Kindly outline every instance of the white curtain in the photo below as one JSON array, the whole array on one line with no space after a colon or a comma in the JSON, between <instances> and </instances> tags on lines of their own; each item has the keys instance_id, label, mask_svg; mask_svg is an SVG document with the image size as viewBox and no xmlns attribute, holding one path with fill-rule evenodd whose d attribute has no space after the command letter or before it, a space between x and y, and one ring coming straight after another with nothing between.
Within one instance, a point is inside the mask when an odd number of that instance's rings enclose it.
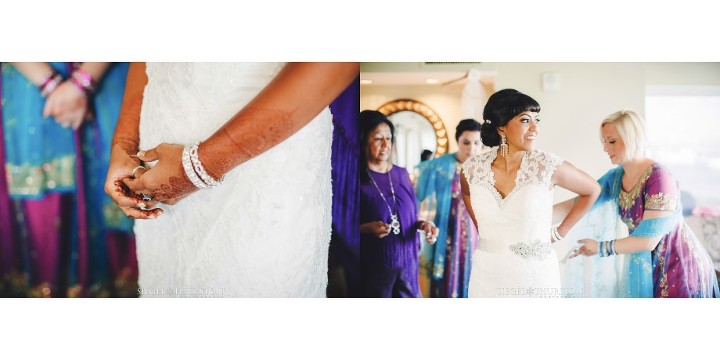
<instances>
[{"instance_id":1,"label":"white curtain","mask_svg":"<svg viewBox=\"0 0 720 360\"><path fill-rule=\"evenodd\" d=\"M482 123L483 121L482 113L486 102L486 95L480 80L480 72L472 67L468 72L467 80L461 98L461 113L462 119L470 118Z\"/></svg>"},{"instance_id":2,"label":"white curtain","mask_svg":"<svg viewBox=\"0 0 720 360\"><path fill-rule=\"evenodd\" d=\"M481 79L479 71L473 68L471 68L468 72L467 80L461 98L461 119L473 119L481 123L484 122L482 113L487 100L487 97L480 81ZM483 150L488 148L483 144Z\"/></svg>"}]
</instances>

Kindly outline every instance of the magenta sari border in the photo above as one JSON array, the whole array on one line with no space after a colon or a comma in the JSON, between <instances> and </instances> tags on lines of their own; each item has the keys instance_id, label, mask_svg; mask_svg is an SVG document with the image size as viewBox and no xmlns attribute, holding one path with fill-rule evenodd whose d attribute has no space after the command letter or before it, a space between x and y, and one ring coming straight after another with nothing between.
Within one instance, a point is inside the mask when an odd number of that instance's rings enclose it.
<instances>
[{"instance_id":1,"label":"magenta sari border","mask_svg":"<svg viewBox=\"0 0 720 360\"><path fill-rule=\"evenodd\" d=\"M75 168L76 174L76 206L78 226L77 238L78 254L79 261L78 264L78 273L77 284L85 284L88 278L88 263L87 259L88 253L88 237L87 233L88 225L85 190L83 167L82 150L80 127L74 131L74 136L76 159L76 164ZM67 63L68 73L72 73L77 68L77 63Z\"/></svg>"},{"instance_id":2,"label":"magenta sari border","mask_svg":"<svg viewBox=\"0 0 720 360\"><path fill-rule=\"evenodd\" d=\"M6 162L5 151L5 135L4 131L2 110L0 107L0 274L6 274L13 269L13 260L15 252L14 245L14 236L12 224L11 209L6 172L5 167ZM2 99L2 70L3 64L0 62L0 99Z\"/></svg>"}]
</instances>

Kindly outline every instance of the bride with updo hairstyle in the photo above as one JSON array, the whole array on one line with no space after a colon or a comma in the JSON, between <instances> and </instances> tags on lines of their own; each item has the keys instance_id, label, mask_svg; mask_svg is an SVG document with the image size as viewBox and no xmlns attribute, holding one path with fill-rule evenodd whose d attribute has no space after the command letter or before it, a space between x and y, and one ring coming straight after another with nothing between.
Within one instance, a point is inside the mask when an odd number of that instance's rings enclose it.
<instances>
[{"instance_id":1,"label":"bride with updo hairstyle","mask_svg":"<svg viewBox=\"0 0 720 360\"><path fill-rule=\"evenodd\" d=\"M535 142L540 133L540 104L533 98L514 89L504 89L493 94L488 100L483 112L484 121L481 127L482 142L491 149L469 159L462 165L462 196L478 231L478 247L473 255L469 291L469 297L559 297L569 295L567 289L560 288L559 262L551 243L560 241L589 209L600 193L600 187L594 179L558 156L536 149ZM579 195L572 208L558 225L553 227L553 191L555 184Z\"/></svg>"}]
</instances>

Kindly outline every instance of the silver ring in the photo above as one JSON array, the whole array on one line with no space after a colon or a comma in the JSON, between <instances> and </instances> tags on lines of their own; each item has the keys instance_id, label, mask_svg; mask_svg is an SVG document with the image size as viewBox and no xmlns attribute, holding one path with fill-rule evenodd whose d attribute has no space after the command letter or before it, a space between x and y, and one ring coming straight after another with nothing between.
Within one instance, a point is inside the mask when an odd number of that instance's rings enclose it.
<instances>
[{"instance_id":1,"label":"silver ring","mask_svg":"<svg viewBox=\"0 0 720 360\"><path fill-rule=\"evenodd\" d=\"M130 175L133 179L135 178L135 174L138 170L143 169L143 170L147 170L148 169L141 165L135 167Z\"/></svg>"},{"instance_id":2,"label":"silver ring","mask_svg":"<svg viewBox=\"0 0 720 360\"><path fill-rule=\"evenodd\" d=\"M141 189L141 194L143 198L143 201L148 201L152 200L152 197L149 196L143 193L145 192L142 190Z\"/></svg>"}]
</instances>

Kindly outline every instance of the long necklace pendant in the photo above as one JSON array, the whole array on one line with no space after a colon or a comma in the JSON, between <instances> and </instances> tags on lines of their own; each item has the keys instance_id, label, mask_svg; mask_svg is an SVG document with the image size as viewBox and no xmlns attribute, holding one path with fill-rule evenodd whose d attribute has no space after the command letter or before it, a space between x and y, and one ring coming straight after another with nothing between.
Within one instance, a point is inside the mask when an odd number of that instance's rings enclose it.
<instances>
[{"instance_id":1,"label":"long necklace pendant","mask_svg":"<svg viewBox=\"0 0 720 360\"><path fill-rule=\"evenodd\" d=\"M397 214L391 214L391 223L390 225L394 234L396 234L396 235L400 233L400 223Z\"/></svg>"}]
</instances>

